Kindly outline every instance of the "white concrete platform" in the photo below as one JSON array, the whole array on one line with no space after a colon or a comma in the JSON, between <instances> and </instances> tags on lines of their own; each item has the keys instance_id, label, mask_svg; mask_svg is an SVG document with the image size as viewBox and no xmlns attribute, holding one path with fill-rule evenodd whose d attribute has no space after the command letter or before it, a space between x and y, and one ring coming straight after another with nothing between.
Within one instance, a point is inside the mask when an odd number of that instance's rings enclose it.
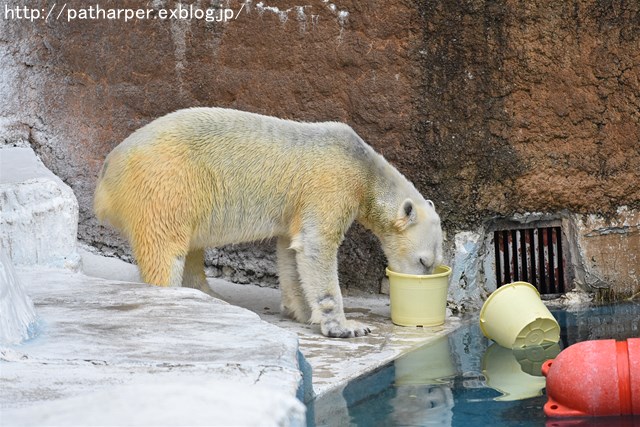
<instances>
[{"instance_id":1,"label":"white concrete platform","mask_svg":"<svg viewBox=\"0 0 640 427\"><path fill-rule=\"evenodd\" d=\"M430 328L395 326L390 319L389 297L384 295L371 295L345 296L344 303L347 317L364 323L371 327L372 333L364 337L346 339L328 338L321 335L318 326L304 325L284 317L280 313L280 292L276 289L247 285L239 285L216 279L210 279L210 287L227 302L254 311L264 320L286 330L294 332L298 335L300 349L312 371L313 397L320 397L329 391L343 386L349 381L388 363L400 355L433 341L461 326L461 319L449 316L444 325Z\"/></svg>"},{"instance_id":2,"label":"white concrete platform","mask_svg":"<svg viewBox=\"0 0 640 427\"><path fill-rule=\"evenodd\" d=\"M304 325L281 315L280 310L280 291L276 289L251 285L241 285L218 279L209 279L210 286L225 302L248 309L259 315L261 319L298 336L300 350L311 369L312 384L305 391L305 401L321 396L328 391L345 385L348 381L373 370L395 359L400 355L433 341L460 327L461 321L458 317L448 316L444 325L430 328L404 327L393 325L390 319L389 296L382 295L358 294L344 297L345 312L348 318L360 321L372 327L372 333L364 337L347 339L329 338L322 336L318 326ZM94 275L105 277L117 277L121 280L140 281L138 271L135 266L113 258L106 259L90 252L90 248L81 248L79 252L82 258L84 270Z\"/></svg>"},{"instance_id":3,"label":"white concrete platform","mask_svg":"<svg viewBox=\"0 0 640 427\"><path fill-rule=\"evenodd\" d=\"M402 354L444 335L461 325L460 319L449 317L444 326L431 328L408 328L392 325L389 316L388 296L345 296L347 316L372 326L370 336L349 339L333 339L322 336L316 326L304 325L280 316L280 290L210 279L211 287L234 306L187 288L164 288L92 277L66 270L40 267L21 267L16 272L34 301L40 321L38 337L22 345L0 349L0 404L3 425L290 425L304 425L304 407L295 397L308 401L345 386L348 381L382 366ZM81 251L85 263L100 262L104 267L90 267L95 273L110 274L103 265L115 267L123 277L135 277L135 267L117 260L106 262ZM298 347L306 360L299 366ZM253 313L233 305L241 306L258 313L262 321ZM305 372L307 382L305 390L301 371Z\"/></svg>"},{"instance_id":4,"label":"white concrete platform","mask_svg":"<svg viewBox=\"0 0 640 427\"><path fill-rule=\"evenodd\" d=\"M17 274L33 300L40 321L38 335L24 344L0 347L0 407L3 425L304 425L304 406L295 396L301 390L302 376L298 367L298 341L296 335L262 321L254 313L225 303L195 290L183 288L167 288L95 278L61 269L30 267L17 269Z\"/></svg>"},{"instance_id":5,"label":"white concrete platform","mask_svg":"<svg viewBox=\"0 0 640 427\"><path fill-rule=\"evenodd\" d=\"M0 148L0 247L6 251L6 255L17 265L29 265L34 264L72 268L77 268L79 259L76 248L79 206L72 189L45 167L30 148L11 148Z\"/></svg>"},{"instance_id":6,"label":"white concrete platform","mask_svg":"<svg viewBox=\"0 0 640 427\"><path fill-rule=\"evenodd\" d=\"M444 325L436 327L424 328L394 326L390 319L389 297L385 295L359 294L344 297L345 312L348 318L357 320L368 325L373 329L369 336L347 339L328 338L321 335L319 327L301 324L280 314L280 290L271 288L248 285L241 285L218 279L209 279L210 287L224 300L231 304L248 309L259 315L261 319L283 329L294 333L298 336L300 350L311 369L312 385L306 384L305 401L322 395L331 390L345 385L348 381L373 370L395 359L400 355L433 341L460 327L461 321L458 317L448 316ZM116 276L121 280L139 281L139 273L135 266L113 258L106 259L90 252L90 248L81 248L79 252L82 258L84 271L97 276L108 277Z\"/></svg>"}]
</instances>

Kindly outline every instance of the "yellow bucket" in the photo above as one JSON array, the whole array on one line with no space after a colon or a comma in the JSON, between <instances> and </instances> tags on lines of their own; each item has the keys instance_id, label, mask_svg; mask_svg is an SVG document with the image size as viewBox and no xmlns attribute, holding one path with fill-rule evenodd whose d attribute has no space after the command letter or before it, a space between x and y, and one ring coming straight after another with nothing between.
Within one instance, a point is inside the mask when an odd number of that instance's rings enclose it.
<instances>
[{"instance_id":1,"label":"yellow bucket","mask_svg":"<svg viewBox=\"0 0 640 427\"><path fill-rule=\"evenodd\" d=\"M435 268L434 273L429 275L415 275L399 273L386 269L386 273L389 278L390 286L391 319L394 324L402 326L433 326L442 325L445 320L448 285L448 280L451 273L451 267L441 265Z\"/></svg>"},{"instance_id":2,"label":"yellow bucket","mask_svg":"<svg viewBox=\"0 0 640 427\"><path fill-rule=\"evenodd\" d=\"M557 343L559 339L560 329L556 320L541 300L538 290L527 282L514 282L500 287L490 295L483 305L480 314L480 326L484 335L506 348L517 348L548 343Z\"/></svg>"}]
</instances>

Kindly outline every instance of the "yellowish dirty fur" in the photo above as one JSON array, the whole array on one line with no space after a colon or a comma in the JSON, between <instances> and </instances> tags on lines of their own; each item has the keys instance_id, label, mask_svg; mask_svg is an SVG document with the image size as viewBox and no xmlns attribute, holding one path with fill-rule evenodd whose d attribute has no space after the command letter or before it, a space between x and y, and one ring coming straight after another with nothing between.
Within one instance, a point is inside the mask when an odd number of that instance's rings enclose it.
<instances>
[{"instance_id":1,"label":"yellowish dirty fur","mask_svg":"<svg viewBox=\"0 0 640 427\"><path fill-rule=\"evenodd\" d=\"M349 227L355 219L378 235L392 270L418 274L428 272L442 259L440 220L431 202L424 199L411 183L361 139L349 126L339 123L301 123L233 110L214 108L195 108L178 111L157 119L133 133L107 156L95 193L94 208L98 219L109 222L129 239L143 278L146 282L162 286L188 286L210 292L204 273L204 248L278 237L277 250L283 312L303 322L319 323L324 335L346 337L364 335L370 331L366 326L347 321L344 315L337 274L337 251Z\"/></svg>"}]
</instances>

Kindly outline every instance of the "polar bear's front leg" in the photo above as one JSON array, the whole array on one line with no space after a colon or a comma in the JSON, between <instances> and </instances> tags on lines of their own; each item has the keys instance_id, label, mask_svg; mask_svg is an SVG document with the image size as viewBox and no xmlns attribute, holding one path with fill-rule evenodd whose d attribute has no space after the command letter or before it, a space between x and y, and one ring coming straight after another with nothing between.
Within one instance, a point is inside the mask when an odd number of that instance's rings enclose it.
<instances>
[{"instance_id":1,"label":"polar bear's front leg","mask_svg":"<svg viewBox=\"0 0 640 427\"><path fill-rule=\"evenodd\" d=\"M285 315L290 317L302 323L309 322L311 315L311 311L306 301L298 273L296 259L296 252L290 248L291 242L289 238L283 236L278 238L276 249L277 256L278 272L281 295L281 312Z\"/></svg>"},{"instance_id":2,"label":"polar bear's front leg","mask_svg":"<svg viewBox=\"0 0 640 427\"><path fill-rule=\"evenodd\" d=\"M337 266L337 245L326 244L306 241L297 251L296 258L298 271L306 299L311 311L310 323L320 324L322 334L329 337L346 338L364 336L370 332L369 328L357 322L347 320L344 313L342 296L339 288Z\"/></svg>"}]
</instances>

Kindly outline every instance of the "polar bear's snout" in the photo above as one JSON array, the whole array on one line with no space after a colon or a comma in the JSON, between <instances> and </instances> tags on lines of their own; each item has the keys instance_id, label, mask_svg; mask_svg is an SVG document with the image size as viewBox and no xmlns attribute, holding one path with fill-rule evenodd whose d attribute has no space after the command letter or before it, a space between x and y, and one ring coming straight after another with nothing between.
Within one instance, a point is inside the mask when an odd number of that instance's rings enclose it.
<instances>
[{"instance_id":1,"label":"polar bear's snout","mask_svg":"<svg viewBox=\"0 0 640 427\"><path fill-rule=\"evenodd\" d=\"M419 258L420 265L421 264L424 268L424 274L431 274L433 271L435 266L433 262L429 260L434 257L424 256Z\"/></svg>"}]
</instances>

